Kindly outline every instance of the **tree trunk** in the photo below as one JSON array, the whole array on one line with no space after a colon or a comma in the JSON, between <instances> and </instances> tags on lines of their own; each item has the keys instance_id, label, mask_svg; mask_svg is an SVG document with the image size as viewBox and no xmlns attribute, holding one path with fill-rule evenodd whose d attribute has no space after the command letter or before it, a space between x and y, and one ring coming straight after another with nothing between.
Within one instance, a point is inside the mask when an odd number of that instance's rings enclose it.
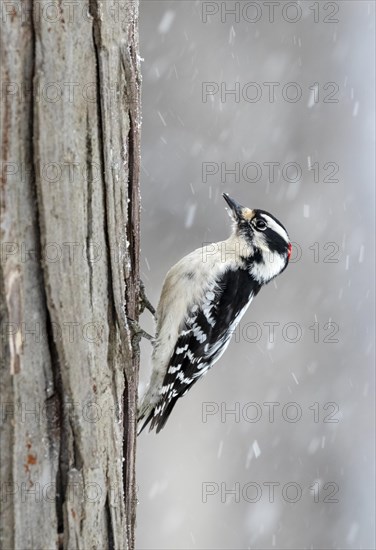
<instances>
[{"instance_id":1,"label":"tree trunk","mask_svg":"<svg viewBox=\"0 0 376 550\"><path fill-rule=\"evenodd\" d=\"M1 539L3 548L30 549L72 548L77 549L134 548L136 410L139 356L133 349L126 317L138 318L139 260L140 79L138 49L138 3L133 0L120 1L82 0L75 2L26 1L4 2L2 45L2 137L0 311L1 335Z\"/></svg>"}]
</instances>

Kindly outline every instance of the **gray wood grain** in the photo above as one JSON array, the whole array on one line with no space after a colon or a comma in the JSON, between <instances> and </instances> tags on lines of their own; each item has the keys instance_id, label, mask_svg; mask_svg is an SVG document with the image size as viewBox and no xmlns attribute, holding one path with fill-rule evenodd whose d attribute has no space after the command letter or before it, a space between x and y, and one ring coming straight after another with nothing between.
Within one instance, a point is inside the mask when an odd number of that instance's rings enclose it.
<instances>
[{"instance_id":1,"label":"gray wood grain","mask_svg":"<svg viewBox=\"0 0 376 550\"><path fill-rule=\"evenodd\" d=\"M25 12L9 13L2 30L2 141L0 305L2 422L1 426L2 542L3 548L134 548L136 408L139 358L132 348L127 316L138 318L139 252L140 80L138 49L138 2L124 1L119 15L109 9L109 3L98 0L80 2L80 10L66 13L62 3L53 23L51 12L44 11L51 2L24 3Z\"/></svg>"}]
</instances>

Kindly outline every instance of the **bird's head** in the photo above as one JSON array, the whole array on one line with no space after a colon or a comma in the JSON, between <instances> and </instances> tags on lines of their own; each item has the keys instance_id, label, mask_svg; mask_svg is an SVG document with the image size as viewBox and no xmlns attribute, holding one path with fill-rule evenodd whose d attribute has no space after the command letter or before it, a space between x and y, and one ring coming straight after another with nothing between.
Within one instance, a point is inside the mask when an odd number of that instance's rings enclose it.
<instances>
[{"instance_id":1,"label":"bird's head","mask_svg":"<svg viewBox=\"0 0 376 550\"><path fill-rule=\"evenodd\" d=\"M244 242L246 246L244 248L247 252L244 259L250 261L250 273L262 284L267 283L280 273L287 267L291 254L292 248L290 240L285 227L272 215L264 210L256 209L250 209L241 205L224 192L223 196L230 208L230 214L234 222L234 231L236 236Z\"/></svg>"}]
</instances>

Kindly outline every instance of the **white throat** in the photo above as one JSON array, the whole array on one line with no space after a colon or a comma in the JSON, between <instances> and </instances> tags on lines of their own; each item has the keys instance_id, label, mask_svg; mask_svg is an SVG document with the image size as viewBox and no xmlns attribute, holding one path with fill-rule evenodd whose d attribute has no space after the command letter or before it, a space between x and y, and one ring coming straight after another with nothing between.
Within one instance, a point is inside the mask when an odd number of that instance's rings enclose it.
<instances>
[{"instance_id":1,"label":"white throat","mask_svg":"<svg viewBox=\"0 0 376 550\"><path fill-rule=\"evenodd\" d=\"M276 252L271 252L269 249L265 250L261 249L262 255L264 262L259 263L254 262L250 269L250 273L258 283L262 284L266 284L280 273L284 268L286 264L286 257Z\"/></svg>"}]
</instances>

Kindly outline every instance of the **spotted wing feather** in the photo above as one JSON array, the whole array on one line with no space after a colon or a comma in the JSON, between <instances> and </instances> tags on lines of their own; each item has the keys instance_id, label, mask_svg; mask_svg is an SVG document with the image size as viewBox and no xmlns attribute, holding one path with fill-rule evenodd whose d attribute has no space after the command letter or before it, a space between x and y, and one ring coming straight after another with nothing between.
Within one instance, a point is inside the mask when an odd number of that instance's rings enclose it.
<instances>
[{"instance_id":1,"label":"spotted wing feather","mask_svg":"<svg viewBox=\"0 0 376 550\"><path fill-rule=\"evenodd\" d=\"M259 292L260 286L252 277L247 269L241 270L227 270L217 282L206 289L201 306L194 305L186 318L172 354L164 380L159 401L147 419L143 427L151 421L150 429L156 428L157 433L162 429L178 399L184 395L198 379L202 377L208 370L220 357L226 349L237 323L244 313L253 297Z\"/></svg>"}]
</instances>

